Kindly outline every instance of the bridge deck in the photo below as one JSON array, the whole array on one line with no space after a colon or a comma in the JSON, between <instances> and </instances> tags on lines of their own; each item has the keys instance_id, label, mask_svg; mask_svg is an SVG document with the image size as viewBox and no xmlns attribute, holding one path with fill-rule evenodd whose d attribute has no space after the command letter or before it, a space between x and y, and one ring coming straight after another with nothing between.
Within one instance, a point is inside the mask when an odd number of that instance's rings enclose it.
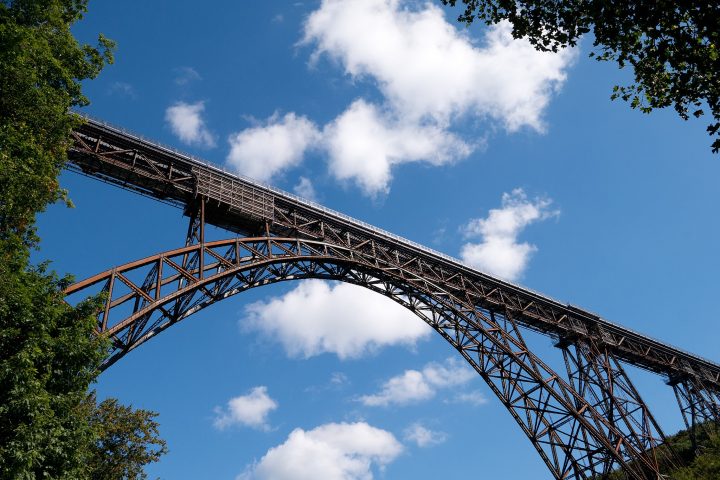
<instances>
[{"instance_id":1,"label":"bridge deck","mask_svg":"<svg viewBox=\"0 0 720 480\"><path fill-rule=\"evenodd\" d=\"M208 163L96 120L88 120L74 132L74 145L69 149L70 169L148 196L184 209L189 214L200 196L206 199L205 218L207 222L235 233L248 234L264 233L266 228L273 234L319 239L330 238L356 245L369 241L389 255L416 265L420 272L433 272L451 292L459 292L471 284L475 303L484 308L507 312L526 327L564 341L589 337L606 346L621 360L678 381L690 376L700 379L706 387L720 392L720 365L609 321L582 309L553 299L524 287L498 279L478 271L449 256L268 185L229 173Z\"/></svg>"}]
</instances>

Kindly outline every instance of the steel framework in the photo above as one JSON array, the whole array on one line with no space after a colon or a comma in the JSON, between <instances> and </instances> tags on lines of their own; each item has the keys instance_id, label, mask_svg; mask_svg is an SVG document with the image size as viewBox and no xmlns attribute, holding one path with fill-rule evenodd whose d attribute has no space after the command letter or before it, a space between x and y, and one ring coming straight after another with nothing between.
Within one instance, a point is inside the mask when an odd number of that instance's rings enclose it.
<instances>
[{"instance_id":1,"label":"steel framework","mask_svg":"<svg viewBox=\"0 0 720 480\"><path fill-rule=\"evenodd\" d=\"M666 439L621 364L627 362L666 377L675 390L685 422L692 431L700 421L719 420L720 366L627 329L582 310L474 270L449 257L284 192L227 173L189 157L96 121L89 121L74 133L74 144L69 153L72 169L183 208L191 220L184 247L113 268L67 288L69 299L101 288L108 298L98 317L98 333L110 336L113 345L104 368L165 329L209 305L253 287L288 280L318 278L348 282L379 292L411 310L453 345L487 383L535 447L555 479L600 479L619 468L631 479L660 479L660 465L673 461L671 448L657 449ZM526 328L554 337L565 358L566 376L555 372L529 349L521 333ZM224 241L205 242L204 225L208 222L244 236Z\"/></svg>"}]
</instances>

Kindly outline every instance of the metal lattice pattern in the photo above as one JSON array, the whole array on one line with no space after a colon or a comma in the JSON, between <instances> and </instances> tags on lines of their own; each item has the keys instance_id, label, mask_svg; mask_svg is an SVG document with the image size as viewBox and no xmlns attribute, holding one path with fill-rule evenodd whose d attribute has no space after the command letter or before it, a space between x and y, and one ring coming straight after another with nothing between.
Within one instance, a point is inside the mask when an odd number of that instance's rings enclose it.
<instances>
[{"instance_id":1,"label":"metal lattice pattern","mask_svg":"<svg viewBox=\"0 0 720 480\"><path fill-rule=\"evenodd\" d=\"M659 477L661 465L671 465L677 462L670 451L657 449L667 441L663 432L630 380L622 366L607 349L598 346L590 339L561 339L557 345L562 351L568 376L573 387L581 396L589 401L627 441L633 444L636 450L645 453L636 466L643 475L651 477ZM606 434L613 445L619 441L614 431L608 430ZM603 473L608 474L614 470L614 465L606 464L603 468Z\"/></svg>"},{"instance_id":2,"label":"metal lattice pattern","mask_svg":"<svg viewBox=\"0 0 720 480\"><path fill-rule=\"evenodd\" d=\"M686 428L690 432L690 436L694 449L697 448L696 438L698 426L701 425L706 434L712 434L716 431L720 431L720 394L716 391L709 389L697 380L697 379L687 378L681 379L672 379L668 383L672 386L681 411ZM710 428L710 424L714 424L714 428Z\"/></svg>"},{"instance_id":3,"label":"metal lattice pattern","mask_svg":"<svg viewBox=\"0 0 720 480\"><path fill-rule=\"evenodd\" d=\"M357 249L295 238L260 237L194 244L112 269L68 288L67 296L89 292L94 285L107 293L106 305L98 317L98 332L112 338L112 351L103 368L110 366L128 352L172 325L213 303L253 287L281 281L305 278L333 279L356 284L381 293L410 309L448 340L479 373L522 428L556 478L599 478L609 466L624 468L632 478L646 478L637 473L644 455L598 407L586 399L529 350L510 312L491 310L467 303L408 269Z\"/></svg>"},{"instance_id":4,"label":"metal lattice pattern","mask_svg":"<svg viewBox=\"0 0 720 480\"><path fill-rule=\"evenodd\" d=\"M518 325L555 337L591 338L619 360L661 375L695 378L708 388L720 391L720 365L623 327L579 308L559 302L543 295L478 272L443 254L332 210L246 178L240 178L203 162L97 121L88 121L74 132L74 142L68 153L71 162L69 167L93 178L112 183L184 209L188 214L202 198L206 204L205 222L233 232L251 236L263 234L321 240L350 247L371 246L379 256L391 258L470 303L494 310L511 310Z\"/></svg>"},{"instance_id":5,"label":"metal lattice pattern","mask_svg":"<svg viewBox=\"0 0 720 480\"><path fill-rule=\"evenodd\" d=\"M102 290L108 298L98 317L97 331L113 341L104 369L133 349L164 330L209 305L253 287L294 279L315 278L345 281L379 292L413 311L452 344L488 384L535 447L555 479L600 479L618 468L631 480L659 479L659 464L673 463L673 458L657 458L665 438L621 364L630 364L669 378L692 438L699 422L720 421L720 365L623 327L591 313L481 273L445 255L290 194L230 174L202 162L100 122L90 121L74 132L74 143L69 152L72 169L182 208L191 220L185 247L117 267L69 287L67 292L69 302ZM555 338L564 355L566 378L556 373L529 349L520 331L529 329ZM224 241L204 242L205 222L248 237Z\"/></svg>"}]
</instances>

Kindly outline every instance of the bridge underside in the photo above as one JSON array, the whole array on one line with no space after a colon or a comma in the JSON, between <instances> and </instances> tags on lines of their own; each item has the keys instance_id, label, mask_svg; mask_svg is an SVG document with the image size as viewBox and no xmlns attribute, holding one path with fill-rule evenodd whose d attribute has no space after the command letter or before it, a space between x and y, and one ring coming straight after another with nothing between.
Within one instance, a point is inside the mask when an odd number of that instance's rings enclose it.
<instances>
[{"instance_id":1,"label":"bridge underside","mask_svg":"<svg viewBox=\"0 0 720 480\"><path fill-rule=\"evenodd\" d=\"M622 366L627 363L665 377L674 390L686 425L693 433L697 425L707 421L720 422L720 365L607 321L594 314L478 272L445 255L275 189L233 175L100 122L89 121L74 132L74 143L69 152L70 167L84 174L183 208L191 219L185 246L109 270L69 287L66 293L70 302L104 291L107 300L98 315L97 332L110 338L112 345L103 369L165 329L208 306L250 288L288 280L316 278L347 282L373 290L408 308L447 340L478 372L530 440L556 479L599 479L618 469L629 479L659 479L661 468L676 461L670 448L662 447L665 437ZM563 373L554 371L531 351L521 333L529 330L553 337L564 358ZM204 241L205 222L247 237L211 242Z\"/></svg>"},{"instance_id":2,"label":"bridge underside","mask_svg":"<svg viewBox=\"0 0 720 480\"><path fill-rule=\"evenodd\" d=\"M69 287L66 293L69 299L83 297L93 291L105 292L107 300L98 317L98 333L108 336L112 342L111 351L103 368L107 368L133 349L169 327L212 304L248 289L277 282L309 278L343 281L373 290L408 308L447 340L483 378L533 444L556 479L586 479L601 478L612 470L621 469L632 479L658 478L661 465L674 462L669 450L656 448L664 442L663 434L619 363L608 351L581 339L562 339L558 343L566 359L567 375L560 375L530 351L511 312L478 306L471 295L460 298L408 268L397 265L392 259L324 241L268 236L204 242L201 223L194 221L191 225L187 246L114 268ZM704 409L712 409L713 400L708 400Z\"/></svg>"}]
</instances>

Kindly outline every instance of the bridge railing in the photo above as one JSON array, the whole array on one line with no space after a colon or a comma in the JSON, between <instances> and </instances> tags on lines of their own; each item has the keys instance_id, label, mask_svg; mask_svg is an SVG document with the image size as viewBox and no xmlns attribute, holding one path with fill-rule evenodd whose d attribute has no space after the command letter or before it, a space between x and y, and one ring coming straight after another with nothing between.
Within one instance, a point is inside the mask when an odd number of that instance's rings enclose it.
<instances>
[{"instance_id":1,"label":"bridge railing","mask_svg":"<svg viewBox=\"0 0 720 480\"><path fill-rule=\"evenodd\" d=\"M266 189L277 195L291 199L304 206L312 208L328 215L336 217L379 235L417 249L487 276L485 272L479 272L476 268L457 258L363 221L333 209L327 207L319 203L284 190L268 183L260 181L193 155L153 139L133 132L106 121L85 113L73 112L81 117L94 123L116 131L141 142L150 144L155 147L159 147L192 162L237 178L254 186ZM564 303L521 284L511 282L503 279L502 282L513 287L530 292L546 300L565 305Z\"/></svg>"},{"instance_id":2,"label":"bridge railing","mask_svg":"<svg viewBox=\"0 0 720 480\"><path fill-rule=\"evenodd\" d=\"M291 200L301 205L338 219L377 235L441 259L497 282L526 293L530 293L535 296L563 308L568 308L583 316L595 319L624 333L630 333L654 342L660 347L668 344L665 342L604 318L587 310L578 308L523 285L489 275L459 259L353 217L325 206L312 200L305 198L272 185L235 172L153 139L141 135L88 114L75 111L74 113L92 123L117 132L125 136L155 148L159 148L192 163L245 182L255 187L264 189L287 200ZM716 362L688 351L673 346L672 349L708 363L717 367Z\"/></svg>"}]
</instances>

